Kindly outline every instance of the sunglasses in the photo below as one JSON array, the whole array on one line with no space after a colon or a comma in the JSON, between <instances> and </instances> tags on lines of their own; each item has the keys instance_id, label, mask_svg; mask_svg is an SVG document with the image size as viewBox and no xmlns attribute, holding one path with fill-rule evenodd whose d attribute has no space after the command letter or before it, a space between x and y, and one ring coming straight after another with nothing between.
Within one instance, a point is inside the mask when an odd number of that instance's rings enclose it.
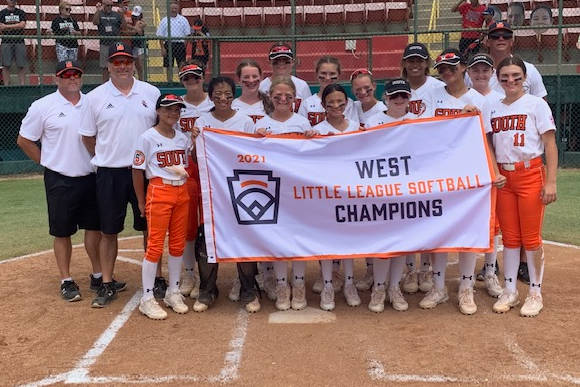
<instances>
[{"instance_id":1,"label":"sunglasses","mask_svg":"<svg viewBox=\"0 0 580 387\"><path fill-rule=\"evenodd\" d=\"M503 40L508 40L512 39L513 35L513 33L511 32L493 32L495 33L491 33L488 35L490 39L494 40L498 40L501 38L505 39Z\"/></svg>"},{"instance_id":2,"label":"sunglasses","mask_svg":"<svg viewBox=\"0 0 580 387\"><path fill-rule=\"evenodd\" d=\"M133 64L134 62L133 60L121 59L115 59L110 62L114 67L129 66Z\"/></svg>"},{"instance_id":3,"label":"sunglasses","mask_svg":"<svg viewBox=\"0 0 580 387\"><path fill-rule=\"evenodd\" d=\"M69 71L62 73L59 77L63 79L80 79L82 74L80 72L76 71Z\"/></svg>"},{"instance_id":4,"label":"sunglasses","mask_svg":"<svg viewBox=\"0 0 580 387\"><path fill-rule=\"evenodd\" d=\"M390 99L402 98L405 99L410 99L410 95L407 93L403 92L399 92L391 95L387 95L387 98Z\"/></svg>"},{"instance_id":5,"label":"sunglasses","mask_svg":"<svg viewBox=\"0 0 580 387\"><path fill-rule=\"evenodd\" d=\"M350 77L350 81L352 81L361 75L368 75L372 77L372 72L366 69L358 69L353 72Z\"/></svg>"}]
</instances>

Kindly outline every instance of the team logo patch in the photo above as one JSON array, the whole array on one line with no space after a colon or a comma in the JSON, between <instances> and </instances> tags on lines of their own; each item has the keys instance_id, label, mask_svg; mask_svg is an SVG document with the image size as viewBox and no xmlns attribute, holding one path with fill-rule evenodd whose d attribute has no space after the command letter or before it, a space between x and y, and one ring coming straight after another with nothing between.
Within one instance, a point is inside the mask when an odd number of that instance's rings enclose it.
<instances>
[{"instance_id":1,"label":"team logo patch","mask_svg":"<svg viewBox=\"0 0 580 387\"><path fill-rule=\"evenodd\" d=\"M145 160L145 156L143 152L137 150L134 156L133 165L138 166L142 165L143 164Z\"/></svg>"},{"instance_id":2,"label":"team logo patch","mask_svg":"<svg viewBox=\"0 0 580 387\"><path fill-rule=\"evenodd\" d=\"M106 107L106 109L110 109L114 108L114 107L110 102Z\"/></svg>"},{"instance_id":3,"label":"team logo patch","mask_svg":"<svg viewBox=\"0 0 580 387\"><path fill-rule=\"evenodd\" d=\"M147 108L148 108L148 106L145 100L142 100L141 102L144 107Z\"/></svg>"},{"instance_id":4,"label":"team logo patch","mask_svg":"<svg viewBox=\"0 0 580 387\"><path fill-rule=\"evenodd\" d=\"M234 176L227 178L230 195L234 211L238 224L243 225L266 224L277 224L280 188L280 177L273 177L273 171L255 170L233 170Z\"/></svg>"},{"instance_id":5,"label":"team logo patch","mask_svg":"<svg viewBox=\"0 0 580 387\"><path fill-rule=\"evenodd\" d=\"M59 118L66 117L66 116L63 112L59 112L61 113L58 115Z\"/></svg>"}]
</instances>

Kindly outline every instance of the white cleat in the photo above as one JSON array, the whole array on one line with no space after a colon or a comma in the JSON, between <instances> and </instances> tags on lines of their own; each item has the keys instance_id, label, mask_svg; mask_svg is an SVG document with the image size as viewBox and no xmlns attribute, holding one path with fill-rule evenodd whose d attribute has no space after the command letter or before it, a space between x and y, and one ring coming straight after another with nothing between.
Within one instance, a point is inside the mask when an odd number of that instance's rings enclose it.
<instances>
[{"instance_id":1,"label":"white cleat","mask_svg":"<svg viewBox=\"0 0 580 387\"><path fill-rule=\"evenodd\" d=\"M153 297L144 301L143 298L140 302L139 307L139 311L146 316L151 319L158 320L162 320L167 318L167 312L161 308L161 307Z\"/></svg>"},{"instance_id":2,"label":"white cleat","mask_svg":"<svg viewBox=\"0 0 580 387\"><path fill-rule=\"evenodd\" d=\"M384 311L384 305L386 297L386 291L384 287L373 286L371 295L371 299L368 305L369 310L376 313L380 313Z\"/></svg>"},{"instance_id":3,"label":"white cleat","mask_svg":"<svg viewBox=\"0 0 580 387\"><path fill-rule=\"evenodd\" d=\"M513 292L509 292L505 289L504 289L498 300L494 304L492 308L494 312L499 313L505 313L509 311L513 307L517 306L519 303L519 295L517 291Z\"/></svg>"},{"instance_id":4,"label":"white cleat","mask_svg":"<svg viewBox=\"0 0 580 387\"><path fill-rule=\"evenodd\" d=\"M458 296L458 300L460 312L466 315L471 315L477 312L477 306L474 300L474 289L470 287L459 291Z\"/></svg>"},{"instance_id":5,"label":"white cleat","mask_svg":"<svg viewBox=\"0 0 580 387\"><path fill-rule=\"evenodd\" d=\"M419 306L424 309L430 309L435 308L439 304L448 301L448 295L446 287L439 289L434 286L425 296L420 302Z\"/></svg>"},{"instance_id":6,"label":"white cleat","mask_svg":"<svg viewBox=\"0 0 580 387\"><path fill-rule=\"evenodd\" d=\"M496 298L500 296L502 296L501 295L503 291L502 287L500 285L498 277L494 274L489 274L491 275L486 275L484 276L484 280L487 291L489 295Z\"/></svg>"},{"instance_id":7,"label":"white cleat","mask_svg":"<svg viewBox=\"0 0 580 387\"><path fill-rule=\"evenodd\" d=\"M356 287L353 283L349 283L351 284L345 284L344 287L343 292L347 305L352 307L356 307L360 305L361 304L361 300L358 294Z\"/></svg>"},{"instance_id":8,"label":"white cleat","mask_svg":"<svg viewBox=\"0 0 580 387\"><path fill-rule=\"evenodd\" d=\"M405 299L403 295L399 286L398 285L393 287L389 287L388 291L388 295L389 301L394 309L398 311L407 311L409 307L408 303Z\"/></svg>"},{"instance_id":9,"label":"white cleat","mask_svg":"<svg viewBox=\"0 0 580 387\"><path fill-rule=\"evenodd\" d=\"M520 310L520 315L523 317L535 317L540 313L543 308L543 300L541 294L534 295L529 295L527 296L523 305Z\"/></svg>"},{"instance_id":10,"label":"white cleat","mask_svg":"<svg viewBox=\"0 0 580 387\"><path fill-rule=\"evenodd\" d=\"M184 314L188 312L189 308L184 302L184 297L178 290L171 293L167 292L163 300L166 306L171 308L175 312L179 314Z\"/></svg>"},{"instance_id":11,"label":"white cleat","mask_svg":"<svg viewBox=\"0 0 580 387\"><path fill-rule=\"evenodd\" d=\"M335 307L335 303L334 298L335 296L333 287L329 285L324 287L323 288L321 292L320 307L323 310L328 311L332 311Z\"/></svg>"}]
</instances>

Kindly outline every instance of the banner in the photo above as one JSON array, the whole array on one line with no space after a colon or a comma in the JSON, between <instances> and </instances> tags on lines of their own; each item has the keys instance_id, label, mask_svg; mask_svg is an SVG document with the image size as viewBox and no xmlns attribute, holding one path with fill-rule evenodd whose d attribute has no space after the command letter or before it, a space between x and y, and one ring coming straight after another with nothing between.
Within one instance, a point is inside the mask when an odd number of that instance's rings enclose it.
<instances>
[{"instance_id":1,"label":"banner","mask_svg":"<svg viewBox=\"0 0 580 387\"><path fill-rule=\"evenodd\" d=\"M493 236L495 197L492 193L493 170L481 119L478 114L467 114L452 118L444 117L401 121L362 131L310 138L295 134L264 136L207 128L198 136L196 144L203 199L203 210L208 258L211 262L262 261L281 259L299 260L391 257L416 252L490 251Z\"/></svg>"}]
</instances>

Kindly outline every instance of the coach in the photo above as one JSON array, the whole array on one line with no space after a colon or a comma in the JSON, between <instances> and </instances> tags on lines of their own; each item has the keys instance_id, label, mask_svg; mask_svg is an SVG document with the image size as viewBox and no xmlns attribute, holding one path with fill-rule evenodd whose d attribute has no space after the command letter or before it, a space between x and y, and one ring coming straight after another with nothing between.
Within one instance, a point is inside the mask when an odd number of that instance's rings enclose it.
<instances>
[{"instance_id":1,"label":"coach","mask_svg":"<svg viewBox=\"0 0 580 387\"><path fill-rule=\"evenodd\" d=\"M83 137L83 141L90 154L95 156L91 161L97 168L96 189L102 235L100 247L100 257L103 270L103 283L91 306L98 308L103 307L115 298L117 292L123 289L122 283L113 281L114 266L118 251L117 234L123 230L128 202L132 206L134 218L134 229L146 232L146 222L139 212L137 199L133 189L131 169L135 141L145 131L154 125L156 116L155 105L160 93L156 87L134 78L134 59L131 48L119 42L109 46L108 69L111 79L87 94L88 111L81 122L79 132Z\"/></svg>"},{"instance_id":2,"label":"coach","mask_svg":"<svg viewBox=\"0 0 580 387\"><path fill-rule=\"evenodd\" d=\"M57 91L39 99L32 104L22 122L17 142L19 147L34 161L45 167L44 176L49 218L49 233L54 237L53 248L61 279L61 297L67 301L76 301L81 299L80 289L69 273L72 250L71 237L80 228L85 230L84 245L92 264L91 286L96 282L100 284L101 272L98 247L100 239L98 210L95 193L95 179L94 168L90 162L90 157L83 144L77 128L81 118L88 110L87 97L80 92L83 71L75 61L64 61L57 64L56 75ZM40 140L41 148L35 143Z\"/></svg>"}]
</instances>

